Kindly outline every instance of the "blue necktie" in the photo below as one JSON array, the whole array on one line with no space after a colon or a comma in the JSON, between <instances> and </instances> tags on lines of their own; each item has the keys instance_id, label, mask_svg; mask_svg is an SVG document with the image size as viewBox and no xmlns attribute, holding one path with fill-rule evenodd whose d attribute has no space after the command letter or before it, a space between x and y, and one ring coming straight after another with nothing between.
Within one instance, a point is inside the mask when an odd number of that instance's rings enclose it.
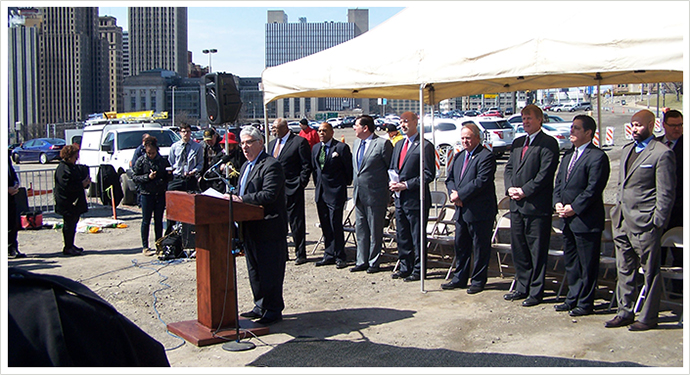
<instances>
[{"instance_id":1,"label":"blue necktie","mask_svg":"<svg viewBox=\"0 0 690 375\"><path fill-rule=\"evenodd\" d=\"M360 144L359 151L358 149L357 164L358 170L361 169L361 164L362 162L365 149L365 142L367 142L363 140Z\"/></svg>"},{"instance_id":2,"label":"blue necktie","mask_svg":"<svg viewBox=\"0 0 690 375\"><path fill-rule=\"evenodd\" d=\"M251 171L252 167L252 163L249 163L242 178L240 185L240 189L239 196L243 196L245 191L247 178Z\"/></svg>"}]
</instances>

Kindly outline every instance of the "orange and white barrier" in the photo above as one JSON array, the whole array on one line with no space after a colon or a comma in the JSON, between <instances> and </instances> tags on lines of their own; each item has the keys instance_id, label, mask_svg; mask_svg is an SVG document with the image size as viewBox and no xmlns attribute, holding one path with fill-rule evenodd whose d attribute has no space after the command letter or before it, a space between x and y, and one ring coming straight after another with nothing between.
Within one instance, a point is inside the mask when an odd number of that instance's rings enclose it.
<instances>
[{"instance_id":1,"label":"orange and white barrier","mask_svg":"<svg viewBox=\"0 0 690 375\"><path fill-rule=\"evenodd\" d=\"M606 134L605 145L608 146L614 146L614 127L606 127Z\"/></svg>"},{"instance_id":2,"label":"orange and white barrier","mask_svg":"<svg viewBox=\"0 0 690 375\"><path fill-rule=\"evenodd\" d=\"M595 146L599 147L600 145L600 140L599 142L600 136L598 129L596 131L593 139L592 142Z\"/></svg>"},{"instance_id":3,"label":"orange and white barrier","mask_svg":"<svg viewBox=\"0 0 690 375\"><path fill-rule=\"evenodd\" d=\"M662 130L661 123L661 119L656 117L654 127L654 132L657 133L661 132Z\"/></svg>"},{"instance_id":4,"label":"orange and white barrier","mask_svg":"<svg viewBox=\"0 0 690 375\"><path fill-rule=\"evenodd\" d=\"M633 138L632 126L631 123L626 123L624 124L625 130L625 139L628 140L632 140Z\"/></svg>"}]
</instances>

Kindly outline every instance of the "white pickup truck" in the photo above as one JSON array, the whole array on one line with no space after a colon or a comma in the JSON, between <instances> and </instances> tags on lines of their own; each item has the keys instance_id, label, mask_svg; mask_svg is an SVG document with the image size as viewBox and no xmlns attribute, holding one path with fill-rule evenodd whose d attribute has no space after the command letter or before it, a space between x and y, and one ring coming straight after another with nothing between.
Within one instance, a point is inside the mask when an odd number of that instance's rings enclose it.
<instances>
[{"instance_id":1,"label":"white pickup truck","mask_svg":"<svg viewBox=\"0 0 690 375\"><path fill-rule=\"evenodd\" d=\"M81 140L80 163L90 167L93 190L89 190L92 196L98 191L97 180L98 167L103 164L112 165L118 174L123 193L122 204L131 205L136 204L136 186L127 175L126 171L130 168L130 161L137 146L142 145L142 135L147 133L157 138L159 147L159 152L162 156L167 157L172 144L180 139L179 135L171 130L163 127L159 123L140 123L98 124L84 126Z\"/></svg>"}]
</instances>

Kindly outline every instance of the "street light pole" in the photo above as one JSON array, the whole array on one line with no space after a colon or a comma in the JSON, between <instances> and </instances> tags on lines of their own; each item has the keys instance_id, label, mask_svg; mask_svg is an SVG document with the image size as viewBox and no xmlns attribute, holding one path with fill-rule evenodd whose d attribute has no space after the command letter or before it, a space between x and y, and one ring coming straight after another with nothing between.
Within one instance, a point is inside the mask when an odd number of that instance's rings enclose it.
<instances>
[{"instance_id":1,"label":"street light pole","mask_svg":"<svg viewBox=\"0 0 690 375\"><path fill-rule=\"evenodd\" d=\"M206 49L202 50L202 53L207 54L208 54L209 60L209 73L211 73L212 72L211 59L212 54L217 53L217 49Z\"/></svg>"},{"instance_id":2,"label":"street light pole","mask_svg":"<svg viewBox=\"0 0 690 375\"><path fill-rule=\"evenodd\" d=\"M174 128L175 124L175 90L176 86L173 85L172 88L172 94L171 98L172 104L172 125Z\"/></svg>"}]
</instances>

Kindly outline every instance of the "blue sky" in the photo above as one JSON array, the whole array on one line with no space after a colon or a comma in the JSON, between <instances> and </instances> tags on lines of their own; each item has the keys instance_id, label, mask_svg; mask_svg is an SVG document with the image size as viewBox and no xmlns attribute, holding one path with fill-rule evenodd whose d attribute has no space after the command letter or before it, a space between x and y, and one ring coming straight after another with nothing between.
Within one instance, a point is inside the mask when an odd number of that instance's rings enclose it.
<instances>
[{"instance_id":1,"label":"blue sky","mask_svg":"<svg viewBox=\"0 0 690 375\"><path fill-rule=\"evenodd\" d=\"M369 9L369 29L373 28L402 10L402 7L376 7L354 2L348 7L329 7L327 2L314 2L315 7L296 7L284 6L279 2L273 2L278 6L266 7L244 7L226 6L229 2L217 2L224 7L188 7L188 50L193 53L193 60L197 65L208 66L208 55L203 55L202 50L215 48L219 51L211 56L212 71L230 73L244 77L259 77L265 66L265 26L268 10L284 10L288 17L288 22L298 22L299 17L306 17L308 22L322 22L326 21L347 22L347 10L358 6L362 9ZM99 16L109 15L117 18L117 24L127 31L127 7L117 7L99 6ZM154 3L149 5L155 6L163 3ZM294 3L284 1L285 5ZM386 41L381 41L384 46ZM340 5L344 4L333 2Z\"/></svg>"}]
</instances>

